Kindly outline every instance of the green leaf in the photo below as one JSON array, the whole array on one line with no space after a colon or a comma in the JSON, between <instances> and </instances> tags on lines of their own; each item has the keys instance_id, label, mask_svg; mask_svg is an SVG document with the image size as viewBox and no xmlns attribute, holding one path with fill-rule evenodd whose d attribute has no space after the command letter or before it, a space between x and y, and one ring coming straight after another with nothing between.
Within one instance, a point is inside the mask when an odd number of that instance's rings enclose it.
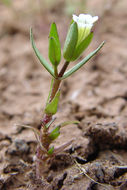
<instances>
[{"instance_id":1,"label":"green leaf","mask_svg":"<svg viewBox=\"0 0 127 190\"><path fill-rule=\"evenodd\" d=\"M50 121L44 126L48 129L55 120L57 118L52 118L51 121Z\"/></svg>"},{"instance_id":2,"label":"green leaf","mask_svg":"<svg viewBox=\"0 0 127 190\"><path fill-rule=\"evenodd\" d=\"M52 23L51 26L50 30L49 37L53 37L56 41L58 45L59 43L59 47L60 45L59 36L58 35L57 28L55 23Z\"/></svg>"},{"instance_id":3,"label":"green leaf","mask_svg":"<svg viewBox=\"0 0 127 190\"><path fill-rule=\"evenodd\" d=\"M31 43L35 53L38 58L40 62L51 75L55 78L54 72L53 69L43 57L38 50L35 45L33 37L32 29L30 29L30 37Z\"/></svg>"},{"instance_id":4,"label":"green leaf","mask_svg":"<svg viewBox=\"0 0 127 190\"><path fill-rule=\"evenodd\" d=\"M93 35L92 31L81 43L77 46L74 52L73 56L71 60L72 61L76 60L84 51L89 45L92 40L93 36Z\"/></svg>"},{"instance_id":5,"label":"green leaf","mask_svg":"<svg viewBox=\"0 0 127 190\"><path fill-rule=\"evenodd\" d=\"M53 146L48 150L48 154L51 155L52 155L54 150L54 146Z\"/></svg>"},{"instance_id":6,"label":"green leaf","mask_svg":"<svg viewBox=\"0 0 127 190\"><path fill-rule=\"evenodd\" d=\"M52 64L52 65L57 66L59 63L61 58L59 57L58 48L57 44L54 38L52 37L50 37L49 40L49 58Z\"/></svg>"},{"instance_id":7,"label":"green leaf","mask_svg":"<svg viewBox=\"0 0 127 190\"><path fill-rule=\"evenodd\" d=\"M67 35L64 46L63 51L63 57L64 57L66 61L70 61L72 57L77 43L78 37L78 30L77 23L73 22L70 27L68 32Z\"/></svg>"},{"instance_id":8,"label":"green leaf","mask_svg":"<svg viewBox=\"0 0 127 190\"><path fill-rule=\"evenodd\" d=\"M58 103L59 102L60 90L58 90L55 96L51 102L47 104L45 109L45 113L48 114L54 115L57 111Z\"/></svg>"},{"instance_id":9,"label":"green leaf","mask_svg":"<svg viewBox=\"0 0 127 190\"><path fill-rule=\"evenodd\" d=\"M75 124L79 124L80 122L75 120L73 121L66 121L58 125L60 128L66 126L66 125Z\"/></svg>"},{"instance_id":10,"label":"green leaf","mask_svg":"<svg viewBox=\"0 0 127 190\"><path fill-rule=\"evenodd\" d=\"M51 62L54 66L57 66L59 63L61 59L61 47L58 34L56 24L54 23L53 22L50 29L49 38L49 58Z\"/></svg>"},{"instance_id":11,"label":"green leaf","mask_svg":"<svg viewBox=\"0 0 127 190\"><path fill-rule=\"evenodd\" d=\"M30 129L37 135L40 136L40 131L36 128L31 126L25 125L16 124L16 126L18 126Z\"/></svg>"},{"instance_id":12,"label":"green leaf","mask_svg":"<svg viewBox=\"0 0 127 190\"><path fill-rule=\"evenodd\" d=\"M102 48L105 42L102 42L100 46L95 50L87 56L80 62L77 64L72 68L66 72L65 73L63 77L62 77L58 79L62 79L61 80L66 78L73 74L75 72L79 69L87 62Z\"/></svg>"},{"instance_id":13,"label":"green leaf","mask_svg":"<svg viewBox=\"0 0 127 190\"><path fill-rule=\"evenodd\" d=\"M70 124L78 124L81 122L77 121L68 121L64 122L55 127L51 132L50 131L49 137L51 140L55 140L60 134L60 128Z\"/></svg>"},{"instance_id":14,"label":"green leaf","mask_svg":"<svg viewBox=\"0 0 127 190\"><path fill-rule=\"evenodd\" d=\"M54 128L56 129L54 129L50 132L49 137L51 140L55 140L60 134L60 130L59 132L60 128L58 125L57 127Z\"/></svg>"}]
</instances>

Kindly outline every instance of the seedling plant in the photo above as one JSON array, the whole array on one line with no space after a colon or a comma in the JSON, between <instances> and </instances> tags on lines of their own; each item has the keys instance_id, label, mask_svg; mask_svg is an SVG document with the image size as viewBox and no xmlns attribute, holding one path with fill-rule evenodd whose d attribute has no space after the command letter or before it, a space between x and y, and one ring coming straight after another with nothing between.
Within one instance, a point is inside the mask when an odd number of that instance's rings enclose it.
<instances>
[{"instance_id":1,"label":"seedling plant","mask_svg":"<svg viewBox=\"0 0 127 190\"><path fill-rule=\"evenodd\" d=\"M51 77L51 82L49 94L47 100L45 107L43 116L40 130L30 127L33 130L37 140L36 163L36 177L41 178L44 171L49 160L53 159L55 155L64 150L68 146L72 143L72 139L59 147L55 148L52 144L58 137L60 134L60 129L65 126L71 124L78 124L78 121L66 121L55 126L56 127L51 127L55 119L54 115L56 114L60 97L60 92L61 92L60 88L62 81L69 77L81 68L85 64L101 49L105 42L102 42L100 46L88 55L83 59L74 65L71 69L67 70L69 64L73 61L77 60L88 46L91 42L93 38L93 32L91 32L94 22L98 21L98 16L93 17L88 14L80 14L79 16L73 15L73 16L66 38L63 49L63 55L61 52L61 46L58 33L56 24L52 22L49 34L49 43L48 56L51 63L50 65L41 54L37 48L35 44L33 36L32 29L30 31L30 37L32 46L35 53L40 62L49 73ZM61 68L59 71L58 67L61 61L61 54L66 62L61 63Z\"/></svg>"}]
</instances>

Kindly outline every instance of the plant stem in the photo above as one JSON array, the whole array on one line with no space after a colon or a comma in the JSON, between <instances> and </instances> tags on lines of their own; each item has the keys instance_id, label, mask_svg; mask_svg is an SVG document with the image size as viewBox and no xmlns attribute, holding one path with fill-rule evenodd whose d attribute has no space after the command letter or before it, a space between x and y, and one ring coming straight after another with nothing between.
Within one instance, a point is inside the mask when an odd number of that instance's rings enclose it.
<instances>
[{"instance_id":1,"label":"plant stem","mask_svg":"<svg viewBox=\"0 0 127 190\"><path fill-rule=\"evenodd\" d=\"M58 76L58 71L56 66L54 66L54 73L57 78Z\"/></svg>"},{"instance_id":2,"label":"plant stem","mask_svg":"<svg viewBox=\"0 0 127 190\"><path fill-rule=\"evenodd\" d=\"M69 63L70 62L66 61L63 66L58 76L58 77L62 77L67 68L69 64Z\"/></svg>"},{"instance_id":3,"label":"plant stem","mask_svg":"<svg viewBox=\"0 0 127 190\"><path fill-rule=\"evenodd\" d=\"M63 66L61 70L58 75L58 73L57 68L54 68L54 70L56 78L54 80L52 88L51 93L49 100L49 102L51 102L55 96L60 86L62 80L59 79L59 77L62 77L67 68L69 64L70 63L66 61ZM52 115L44 114L42 121L42 123L40 133L40 140L45 149L48 151L49 147L48 143L46 138L48 133L48 129L44 126L52 120ZM37 178L41 178L42 174L43 171L41 170L42 166L41 166L42 164L44 152L42 151L40 146L38 144L36 156L37 157L36 166L36 176ZM42 158L42 162L41 160ZM43 167L44 169L44 166Z\"/></svg>"}]
</instances>

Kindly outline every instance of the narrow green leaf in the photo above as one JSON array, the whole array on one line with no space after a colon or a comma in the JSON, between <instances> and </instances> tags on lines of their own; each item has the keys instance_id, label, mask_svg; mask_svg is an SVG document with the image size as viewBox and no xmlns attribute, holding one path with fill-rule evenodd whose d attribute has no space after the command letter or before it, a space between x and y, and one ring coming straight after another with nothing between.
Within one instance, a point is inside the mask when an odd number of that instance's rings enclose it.
<instances>
[{"instance_id":1,"label":"narrow green leaf","mask_svg":"<svg viewBox=\"0 0 127 190\"><path fill-rule=\"evenodd\" d=\"M51 132L50 131L49 137L51 140L55 140L60 134L60 128L70 124L78 124L81 122L77 121L68 121L64 122L55 127Z\"/></svg>"},{"instance_id":2,"label":"narrow green leaf","mask_svg":"<svg viewBox=\"0 0 127 190\"><path fill-rule=\"evenodd\" d=\"M54 150L54 146L53 146L48 150L48 154L51 155L52 155Z\"/></svg>"},{"instance_id":3,"label":"narrow green leaf","mask_svg":"<svg viewBox=\"0 0 127 190\"><path fill-rule=\"evenodd\" d=\"M25 125L16 124L16 126L18 126L30 129L36 134L39 136L40 136L40 131L36 128L31 126Z\"/></svg>"},{"instance_id":4,"label":"narrow green leaf","mask_svg":"<svg viewBox=\"0 0 127 190\"><path fill-rule=\"evenodd\" d=\"M49 137L51 140L55 140L60 134L60 130L59 132L60 128L58 125L57 127L54 128L56 129L54 129L50 132Z\"/></svg>"},{"instance_id":5,"label":"narrow green leaf","mask_svg":"<svg viewBox=\"0 0 127 190\"><path fill-rule=\"evenodd\" d=\"M38 50L35 45L33 37L32 29L30 29L30 38L33 49L40 62L51 75L55 78L54 72L53 69L43 57Z\"/></svg>"},{"instance_id":6,"label":"narrow green leaf","mask_svg":"<svg viewBox=\"0 0 127 190\"><path fill-rule=\"evenodd\" d=\"M77 46L74 52L73 56L71 60L72 61L76 60L84 51L89 45L92 40L93 36L93 35L92 31L81 43Z\"/></svg>"},{"instance_id":7,"label":"narrow green leaf","mask_svg":"<svg viewBox=\"0 0 127 190\"><path fill-rule=\"evenodd\" d=\"M50 29L49 38L49 58L51 62L54 66L57 66L59 63L61 59L61 47L58 34L56 24L54 23L53 22Z\"/></svg>"},{"instance_id":8,"label":"narrow green leaf","mask_svg":"<svg viewBox=\"0 0 127 190\"><path fill-rule=\"evenodd\" d=\"M45 109L45 113L48 114L54 115L57 111L58 103L59 102L60 90L58 90L55 96L51 102L47 104Z\"/></svg>"},{"instance_id":9,"label":"narrow green leaf","mask_svg":"<svg viewBox=\"0 0 127 190\"><path fill-rule=\"evenodd\" d=\"M102 48L105 42L102 42L100 46L95 50L87 56L80 62L77 64L72 68L66 72L65 72L64 76L60 78L61 80L66 78L73 74L75 72L79 69L87 62Z\"/></svg>"},{"instance_id":10,"label":"narrow green leaf","mask_svg":"<svg viewBox=\"0 0 127 190\"><path fill-rule=\"evenodd\" d=\"M68 32L67 35L64 46L63 51L63 57L64 57L66 61L70 61L72 57L77 43L78 37L78 30L77 23L73 22L70 27Z\"/></svg>"},{"instance_id":11,"label":"narrow green leaf","mask_svg":"<svg viewBox=\"0 0 127 190\"><path fill-rule=\"evenodd\" d=\"M56 118L52 118L51 121L50 121L44 126L48 129L49 128L51 124L55 121Z\"/></svg>"},{"instance_id":12,"label":"narrow green leaf","mask_svg":"<svg viewBox=\"0 0 127 190\"><path fill-rule=\"evenodd\" d=\"M60 128L66 126L66 125L75 124L79 124L80 122L75 120L73 121L66 121L58 125Z\"/></svg>"}]
</instances>

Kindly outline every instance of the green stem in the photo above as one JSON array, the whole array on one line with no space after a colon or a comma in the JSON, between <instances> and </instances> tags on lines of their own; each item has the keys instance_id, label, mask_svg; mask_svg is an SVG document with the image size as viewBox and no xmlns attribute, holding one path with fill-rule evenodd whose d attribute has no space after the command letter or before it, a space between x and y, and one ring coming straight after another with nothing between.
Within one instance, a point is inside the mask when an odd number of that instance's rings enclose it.
<instances>
[{"instance_id":1,"label":"green stem","mask_svg":"<svg viewBox=\"0 0 127 190\"><path fill-rule=\"evenodd\" d=\"M59 88L61 82L62 81L58 79L54 79L54 81L51 93L49 101L50 103L55 96Z\"/></svg>"},{"instance_id":2,"label":"green stem","mask_svg":"<svg viewBox=\"0 0 127 190\"><path fill-rule=\"evenodd\" d=\"M70 62L66 61L63 66L60 72L59 73L58 75L57 68L55 66L54 70L56 77L58 76L58 78L54 79L53 86L52 87L51 94L49 100L50 103L55 96L59 88L61 81L60 79L59 81L59 77L62 77L67 68L69 64L69 63ZM46 125L50 120L51 122L52 117L50 114L50 116L46 114L45 114L42 120L42 126Z\"/></svg>"},{"instance_id":3,"label":"green stem","mask_svg":"<svg viewBox=\"0 0 127 190\"><path fill-rule=\"evenodd\" d=\"M54 68L54 72L56 77L54 80L53 85L51 90L51 94L49 100L50 103L52 100L55 96L60 86L62 80L59 80L59 77L62 77L67 68L69 64L69 62L65 62L59 74L58 73L57 68ZM40 140L46 150L48 151L49 147L48 140L48 138L46 138L48 133L48 129L45 126L46 124L52 120L52 115L45 114L42 120L42 124L40 132ZM41 168L42 168L41 165L42 163L38 160L42 160L40 159L43 158L44 153L43 152L41 149L41 148L38 144L36 156L37 156L36 170L36 174L37 178L41 178L42 173Z\"/></svg>"},{"instance_id":4,"label":"green stem","mask_svg":"<svg viewBox=\"0 0 127 190\"><path fill-rule=\"evenodd\" d=\"M55 96L59 88L61 81L62 80L59 80L59 77L62 77L67 68L69 64L70 63L66 61L63 66L59 74L58 74L56 66L54 70L55 72L55 76L58 77L58 78L54 79L54 81L51 94L49 102L53 101L52 100Z\"/></svg>"}]
</instances>

